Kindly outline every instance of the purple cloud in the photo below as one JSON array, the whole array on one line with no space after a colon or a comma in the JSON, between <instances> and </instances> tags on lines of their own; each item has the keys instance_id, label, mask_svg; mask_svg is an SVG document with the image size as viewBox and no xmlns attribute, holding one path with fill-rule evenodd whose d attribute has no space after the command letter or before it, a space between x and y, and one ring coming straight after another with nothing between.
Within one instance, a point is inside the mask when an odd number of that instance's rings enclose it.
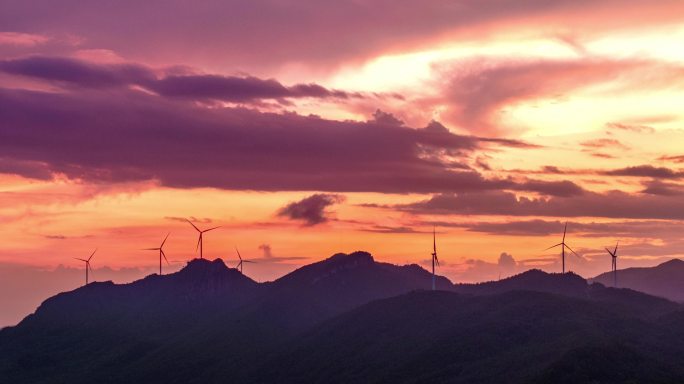
<instances>
[{"instance_id":1,"label":"purple cloud","mask_svg":"<svg viewBox=\"0 0 684 384\"><path fill-rule=\"evenodd\" d=\"M656 195L671 196L680 196L684 195L684 185L672 183L663 182L658 180L651 180L643 184L646 187L641 191L644 193Z\"/></svg>"},{"instance_id":2,"label":"purple cloud","mask_svg":"<svg viewBox=\"0 0 684 384\"><path fill-rule=\"evenodd\" d=\"M336 121L288 113L282 114L266 113L240 108L208 108L125 89L84 91L73 93L53 93L0 89L0 123L4 128L0 133L0 158L10 159L17 164L39 164L51 173L90 182L119 182L156 180L162 185L181 188L208 187L237 190L312 190L334 192L434 193L510 189L565 196L580 193L581 189L570 182L516 181L509 179L484 178L479 172L454 168L452 159L494 146L526 147L526 143L503 139L489 139L453 134L437 123L421 129L366 122ZM22 167L14 166L13 171L29 177L35 174L32 168L22 174Z\"/></svg>"},{"instance_id":3,"label":"purple cloud","mask_svg":"<svg viewBox=\"0 0 684 384\"><path fill-rule=\"evenodd\" d=\"M535 198L519 197L510 192L497 191L478 193L444 194L434 196L429 199L410 204L394 206L392 208L420 214L497 215L516 216L584 217L628 218L639 219L669 219L684 220L684 200L678 197L654 195L630 194L618 191L603 193L586 192L580 195L568 197Z\"/></svg>"},{"instance_id":4,"label":"purple cloud","mask_svg":"<svg viewBox=\"0 0 684 384\"><path fill-rule=\"evenodd\" d=\"M326 209L331 206L342 202L346 199L344 196L336 194L315 194L298 201L289 203L278 211L277 216L284 217L293 220L303 221L308 227L327 222L329 219Z\"/></svg>"},{"instance_id":5,"label":"purple cloud","mask_svg":"<svg viewBox=\"0 0 684 384\"><path fill-rule=\"evenodd\" d=\"M638 221L603 222L582 222L568 221L568 228L574 233L578 233L585 237L642 238L646 236L665 240L678 239L680 235L682 222L667 220L640 220ZM479 222L469 223L457 222L453 223L447 222L438 223L440 227L453 227L464 228L469 231L490 234L508 236L545 236L561 234L565 222L557 220L547 220L536 219L532 220L518 220L503 222Z\"/></svg>"},{"instance_id":6,"label":"purple cloud","mask_svg":"<svg viewBox=\"0 0 684 384\"><path fill-rule=\"evenodd\" d=\"M677 171L664 167L656 167L649 165L641 165L637 166L633 166L607 171L603 172L603 174L613 176L643 177L647 177L663 179L678 179L684 177L684 171Z\"/></svg>"},{"instance_id":7,"label":"purple cloud","mask_svg":"<svg viewBox=\"0 0 684 384\"><path fill-rule=\"evenodd\" d=\"M126 63L106 64L89 62L72 58L34 56L23 58L0 61L0 71L10 74L24 76L57 83L70 87L97 88L139 86L162 96L200 100L218 100L232 102L244 102L263 99L279 99L308 97L315 98L346 98L351 96L360 97L360 95L337 90L331 90L316 84L299 84L289 87L285 86L273 79L265 80L250 76L245 77L189 74L179 75L158 75L155 71L142 65Z\"/></svg>"}]
</instances>

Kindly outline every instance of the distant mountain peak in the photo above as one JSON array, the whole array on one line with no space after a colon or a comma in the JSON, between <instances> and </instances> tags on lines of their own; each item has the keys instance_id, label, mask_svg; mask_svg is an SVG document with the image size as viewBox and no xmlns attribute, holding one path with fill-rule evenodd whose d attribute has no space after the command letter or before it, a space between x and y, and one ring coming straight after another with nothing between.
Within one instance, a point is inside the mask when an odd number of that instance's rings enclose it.
<instances>
[{"instance_id":1,"label":"distant mountain peak","mask_svg":"<svg viewBox=\"0 0 684 384\"><path fill-rule=\"evenodd\" d=\"M583 296L587 288L587 281L577 274L570 272L562 274L560 273L550 273L537 269L532 269L516 275L497 281L486 282L473 284L458 284L455 291L464 293L485 294L499 293L512 290L525 290L546 292L562 294L572 296Z\"/></svg>"},{"instance_id":2,"label":"distant mountain peak","mask_svg":"<svg viewBox=\"0 0 684 384\"><path fill-rule=\"evenodd\" d=\"M217 272L224 271L229 269L221 258L218 258L213 260L203 259L199 259L195 258L195 259L188 261L186 265L180 272L205 271L212 271Z\"/></svg>"},{"instance_id":3,"label":"distant mountain peak","mask_svg":"<svg viewBox=\"0 0 684 384\"><path fill-rule=\"evenodd\" d=\"M354 269L367 266L371 266L376 263L370 253L363 251L357 251L349 254L338 253L318 263L313 276L310 279L312 283L316 283L318 281L339 273L340 271Z\"/></svg>"},{"instance_id":4,"label":"distant mountain peak","mask_svg":"<svg viewBox=\"0 0 684 384\"><path fill-rule=\"evenodd\" d=\"M342 253L338 253L328 258L323 261L325 263L373 263L374 259L370 253L365 251L356 251L349 254Z\"/></svg>"},{"instance_id":5,"label":"distant mountain peak","mask_svg":"<svg viewBox=\"0 0 684 384\"><path fill-rule=\"evenodd\" d=\"M357 251L350 253L337 253L326 259L300 268L293 272L275 281L278 286L295 286L319 284L323 282L337 281L340 287L350 287L355 284L385 284L380 282L380 277L395 276L391 279L396 283L400 281L406 285L413 285L413 289L419 289L422 285L416 284L414 279L426 279L425 288L429 287L429 273L418 266L397 266L375 261L373 257L369 252L361 251ZM447 281L446 285L450 287L451 283Z\"/></svg>"},{"instance_id":6,"label":"distant mountain peak","mask_svg":"<svg viewBox=\"0 0 684 384\"><path fill-rule=\"evenodd\" d=\"M568 280L585 281L585 279L579 275L571 271L564 273L552 273L544 271L540 269L534 268L509 277L503 280L514 279L519 279L527 277L546 277L560 279Z\"/></svg>"},{"instance_id":7,"label":"distant mountain peak","mask_svg":"<svg viewBox=\"0 0 684 384\"><path fill-rule=\"evenodd\" d=\"M253 280L243 274L235 268L229 268L222 259L218 258L213 260L203 259L194 259L188 262L184 268L173 274L169 275L174 281L183 281L191 283L211 284L216 283L222 284L228 282L241 282L245 283L256 284Z\"/></svg>"},{"instance_id":8,"label":"distant mountain peak","mask_svg":"<svg viewBox=\"0 0 684 384\"><path fill-rule=\"evenodd\" d=\"M652 267L631 267L617 270L617 287L622 288L628 288L646 293L650 295L663 297L676 302L684 302L684 261L680 259L675 258ZM604 272L590 280L602 284L609 287L614 285L614 276L612 272Z\"/></svg>"},{"instance_id":9,"label":"distant mountain peak","mask_svg":"<svg viewBox=\"0 0 684 384\"><path fill-rule=\"evenodd\" d=\"M655 267L659 268L666 267L679 266L684 265L684 261L680 259L676 258L669 260L660 264Z\"/></svg>"}]
</instances>

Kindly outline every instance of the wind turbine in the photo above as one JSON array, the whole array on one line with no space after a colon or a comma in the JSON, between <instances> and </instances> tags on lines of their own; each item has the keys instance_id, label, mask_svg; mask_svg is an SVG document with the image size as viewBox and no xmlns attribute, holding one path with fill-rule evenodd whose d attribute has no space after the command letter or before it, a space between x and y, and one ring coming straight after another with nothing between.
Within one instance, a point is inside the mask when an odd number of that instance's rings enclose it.
<instances>
[{"instance_id":1,"label":"wind turbine","mask_svg":"<svg viewBox=\"0 0 684 384\"><path fill-rule=\"evenodd\" d=\"M198 248L200 251L200 258L203 259L203 234L206 232L219 228L221 226L219 226L204 230L201 230L190 221L190 220L186 219L186 221L199 233L198 244L197 242L196 252Z\"/></svg>"},{"instance_id":2,"label":"wind turbine","mask_svg":"<svg viewBox=\"0 0 684 384\"><path fill-rule=\"evenodd\" d=\"M433 229L433 251L431 255L432 257L432 288L433 292L436 289L435 284L435 262L439 267L439 263L437 255L436 244L436 232L434 226Z\"/></svg>"},{"instance_id":3,"label":"wind turbine","mask_svg":"<svg viewBox=\"0 0 684 384\"><path fill-rule=\"evenodd\" d=\"M614 287L617 287L617 253L619 241L618 241L613 251L609 250L607 247L605 248L612 258L611 272L612 271L613 272L614 280Z\"/></svg>"},{"instance_id":4,"label":"wind turbine","mask_svg":"<svg viewBox=\"0 0 684 384\"><path fill-rule=\"evenodd\" d=\"M237 247L235 247L237 254L239 258L239 261L235 268L240 270L241 273L243 273L243 263L256 263L256 262L249 260L243 259Z\"/></svg>"},{"instance_id":5,"label":"wind turbine","mask_svg":"<svg viewBox=\"0 0 684 384\"><path fill-rule=\"evenodd\" d=\"M90 261L93 257L97 250L96 248L95 250L88 258L88 259L75 258L73 259L79 260L85 262L86 268L85 267L86 276L85 281L86 281L85 285L87 285L89 282L89 270L93 270L92 269L90 265Z\"/></svg>"},{"instance_id":6,"label":"wind turbine","mask_svg":"<svg viewBox=\"0 0 684 384\"><path fill-rule=\"evenodd\" d=\"M170 234L169 232L161 244L160 247L156 248L152 248L142 249L145 250L158 250L159 252L159 274L161 277L162 273L162 256L169 266L170 264L163 250L163 247Z\"/></svg>"},{"instance_id":7,"label":"wind turbine","mask_svg":"<svg viewBox=\"0 0 684 384\"><path fill-rule=\"evenodd\" d=\"M562 272L565 273L565 248L569 249L569 250L578 257L580 256L565 243L565 239L567 230L567 223L566 221L563 236L561 243L559 243L544 250L544 251L560 246L562 247Z\"/></svg>"}]
</instances>

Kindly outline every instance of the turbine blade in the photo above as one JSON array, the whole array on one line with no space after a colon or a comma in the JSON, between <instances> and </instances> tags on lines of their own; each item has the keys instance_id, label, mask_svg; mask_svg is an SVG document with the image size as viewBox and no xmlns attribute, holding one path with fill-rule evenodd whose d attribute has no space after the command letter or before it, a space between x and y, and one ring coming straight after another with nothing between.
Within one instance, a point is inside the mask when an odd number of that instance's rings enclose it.
<instances>
[{"instance_id":1,"label":"turbine blade","mask_svg":"<svg viewBox=\"0 0 684 384\"><path fill-rule=\"evenodd\" d=\"M93 253L92 253L88 259L89 262L97 251L97 247Z\"/></svg>"},{"instance_id":2,"label":"turbine blade","mask_svg":"<svg viewBox=\"0 0 684 384\"><path fill-rule=\"evenodd\" d=\"M567 245L564 246L567 247L572 253L576 255L576 256L582 258L573 250Z\"/></svg>"},{"instance_id":3,"label":"turbine blade","mask_svg":"<svg viewBox=\"0 0 684 384\"><path fill-rule=\"evenodd\" d=\"M202 233L206 232L216 229L221 227L222 226L218 226L216 227L215 227L201 231L204 232Z\"/></svg>"},{"instance_id":4,"label":"turbine blade","mask_svg":"<svg viewBox=\"0 0 684 384\"><path fill-rule=\"evenodd\" d=\"M564 229L563 238L563 242L564 242L566 235L567 230L567 226L568 222L566 221Z\"/></svg>"},{"instance_id":5,"label":"turbine blade","mask_svg":"<svg viewBox=\"0 0 684 384\"><path fill-rule=\"evenodd\" d=\"M186 218L185 220L195 229L199 232L201 232L201 230L194 225L191 221Z\"/></svg>"},{"instance_id":6,"label":"turbine blade","mask_svg":"<svg viewBox=\"0 0 684 384\"><path fill-rule=\"evenodd\" d=\"M237 253L239 258L241 261L243 260L239 251L237 247L235 247Z\"/></svg>"},{"instance_id":7,"label":"turbine blade","mask_svg":"<svg viewBox=\"0 0 684 384\"><path fill-rule=\"evenodd\" d=\"M146 249L140 249L143 250L160 250L160 248L148 248Z\"/></svg>"},{"instance_id":8,"label":"turbine blade","mask_svg":"<svg viewBox=\"0 0 684 384\"><path fill-rule=\"evenodd\" d=\"M161 249L165 243L168 238L170 234L170 232L169 232L164 239L159 248Z\"/></svg>"},{"instance_id":9,"label":"turbine blade","mask_svg":"<svg viewBox=\"0 0 684 384\"><path fill-rule=\"evenodd\" d=\"M543 250L544 251L549 250L556 247L563 245L563 243L559 243L555 245Z\"/></svg>"},{"instance_id":10,"label":"turbine blade","mask_svg":"<svg viewBox=\"0 0 684 384\"><path fill-rule=\"evenodd\" d=\"M242 260L237 263L235 268L237 269L238 268L242 265Z\"/></svg>"},{"instance_id":11,"label":"turbine blade","mask_svg":"<svg viewBox=\"0 0 684 384\"><path fill-rule=\"evenodd\" d=\"M608 253L612 256L614 257L614 253L612 252L606 247L607 248L605 248Z\"/></svg>"},{"instance_id":12,"label":"turbine blade","mask_svg":"<svg viewBox=\"0 0 684 384\"><path fill-rule=\"evenodd\" d=\"M75 258L73 259L79 260L84 262L88 262L88 260L83 259L79 258Z\"/></svg>"},{"instance_id":13,"label":"turbine blade","mask_svg":"<svg viewBox=\"0 0 684 384\"><path fill-rule=\"evenodd\" d=\"M200 232L200 234L198 238L198 241L196 245L196 253L199 249L199 247L202 240L202 232Z\"/></svg>"},{"instance_id":14,"label":"turbine blade","mask_svg":"<svg viewBox=\"0 0 684 384\"><path fill-rule=\"evenodd\" d=\"M242 260L242 262L251 263L257 263L256 261L246 260Z\"/></svg>"},{"instance_id":15,"label":"turbine blade","mask_svg":"<svg viewBox=\"0 0 684 384\"><path fill-rule=\"evenodd\" d=\"M163 257L167 263L167 265L171 265L170 264L164 252L162 251L164 250L160 250L161 253Z\"/></svg>"},{"instance_id":16,"label":"turbine blade","mask_svg":"<svg viewBox=\"0 0 684 384\"><path fill-rule=\"evenodd\" d=\"M618 255L617 254L618 247L619 243L619 239L616 243L615 249L614 252L614 256Z\"/></svg>"}]
</instances>

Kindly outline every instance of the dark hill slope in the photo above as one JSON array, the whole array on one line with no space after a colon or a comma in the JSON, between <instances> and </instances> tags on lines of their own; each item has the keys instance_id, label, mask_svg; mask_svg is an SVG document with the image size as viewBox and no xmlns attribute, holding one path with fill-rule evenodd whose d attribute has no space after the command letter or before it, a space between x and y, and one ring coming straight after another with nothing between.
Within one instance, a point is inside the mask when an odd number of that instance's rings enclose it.
<instances>
[{"instance_id":1,"label":"dark hill slope","mask_svg":"<svg viewBox=\"0 0 684 384\"><path fill-rule=\"evenodd\" d=\"M684 371L677 366L684 359L665 355L657 350L657 345L667 341L667 331L640 317L627 316L616 307L588 300L544 293L516 291L502 294L469 297L447 292L416 292L398 297L370 303L324 323L302 336L287 352L278 355L257 371L251 373L258 383L276 382L278 377L287 377L289 382L326 383L364 382L369 383L419 383L423 382L476 383L502 383L551 382L564 377L560 369L572 365L564 382L584 383L595 382L682 382ZM590 359L605 352L618 352L602 360L626 359L617 366L589 364ZM680 341L676 349L684 352L684 342ZM627 370L625 365L634 363Z\"/></svg>"},{"instance_id":2,"label":"dark hill slope","mask_svg":"<svg viewBox=\"0 0 684 384\"><path fill-rule=\"evenodd\" d=\"M481 295L486 294L494 294L506 292L514 290L527 290L560 294L568 296L583 297L586 293L588 284L583 278L573 273L557 274L550 274L537 269L533 269L522 273L499 281L495 281L473 284L456 284L453 290L460 293Z\"/></svg>"},{"instance_id":3,"label":"dark hill slope","mask_svg":"<svg viewBox=\"0 0 684 384\"><path fill-rule=\"evenodd\" d=\"M253 306L257 317L269 317L274 316L285 322L289 329L304 329L312 324L373 300L395 296L415 290L430 289L432 276L429 272L416 265L399 266L375 261L368 252L355 252L351 254L337 254L325 260L302 267L268 285L268 294ZM438 276L435 285L441 290L449 290L454 287L448 279Z\"/></svg>"},{"instance_id":4,"label":"dark hill slope","mask_svg":"<svg viewBox=\"0 0 684 384\"><path fill-rule=\"evenodd\" d=\"M192 352L202 339L187 341L211 328L211 338L230 341L234 336L232 330L219 325L222 321L233 319L238 309L259 295L263 287L235 270L227 268L222 261L192 260L183 270L171 275L152 275L131 284L117 285L110 282L91 284L73 291L60 294L45 301L34 314L27 317L18 326L4 329L0 334L0 372L16 378L13 382L91 382L93 372L100 371L108 376L119 370L132 371L139 362L149 356L173 350L176 368L193 359L181 359L180 354ZM179 345L183 348L168 348L172 345ZM154 371L155 367L150 366L145 371ZM100 377L101 382L107 382L107 377Z\"/></svg>"},{"instance_id":5,"label":"dark hill slope","mask_svg":"<svg viewBox=\"0 0 684 384\"><path fill-rule=\"evenodd\" d=\"M684 261L678 259L674 259L653 267L637 268L628 268L617 271L617 281L618 287L624 288L628 288L646 293L651 295L663 297L673 301L684 302ZM613 277L612 273L608 272L595 277L591 281L598 282L607 286L613 286Z\"/></svg>"},{"instance_id":6,"label":"dark hill slope","mask_svg":"<svg viewBox=\"0 0 684 384\"><path fill-rule=\"evenodd\" d=\"M321 262L304 267L272 283L258 284L235 270L226 267L222 261L194 260L178 273L162 276L152 275L131 284L95 283L48 299L36 311L17 326L0 331L0 376L7 374L16 382L106 382L110 381L157 382L213 382L259 359L262 355L299 332L320 321L372 300L405 293L430 286L431 274L416 266L397 266L375 262L369 253L357 252L349 255L339 254ZM438 278L440 286L448 289L452 284L445 278Z\"/></svg>"}]
</instances>

